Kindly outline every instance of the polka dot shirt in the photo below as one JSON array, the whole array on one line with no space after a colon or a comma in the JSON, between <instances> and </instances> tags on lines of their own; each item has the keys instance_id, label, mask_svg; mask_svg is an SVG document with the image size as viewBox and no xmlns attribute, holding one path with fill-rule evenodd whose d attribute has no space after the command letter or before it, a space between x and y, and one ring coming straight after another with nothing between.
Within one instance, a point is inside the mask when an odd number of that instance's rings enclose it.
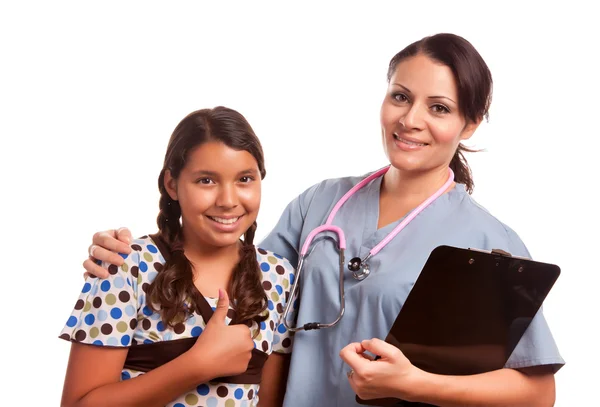
<instances>
[{"instance_id":1,"label":"polka dot shirt","mask_svg":"<svg viewBox=\"0 0 600 407\"><path fill-rule=\"evenodd\" d=\"M163 267L165 260L155 243L150 237L145 236L132 242L132 254L121 256L126 260L120 268L110 264L108 279L87 278L75 307L60 335L61 339L99 346L125 347L200 336L206 325L200 314L194 313L186 321L169 328L163 324L158 313L152 311L146 304L146 289ZM272 352L290 353L292 348L292 336L279 321L285 306L285 299L294 280L294 270L288 261L272 252L257 248L256 253L262 276L262 283L268 298L269 319L259 324L253 323L252 332L260 331L254 339L256 348L268 354ZM213 407L257 406L259 384L235 384L210 382L199 384L196 388L182 395L167 406L174 407L201 406ZM121 377L124 381L144 373L123 367ZM217 306L217 298L204 297L213 309ZM225 322L232 321L230 312Z\"/></svg>"}]
</instances>

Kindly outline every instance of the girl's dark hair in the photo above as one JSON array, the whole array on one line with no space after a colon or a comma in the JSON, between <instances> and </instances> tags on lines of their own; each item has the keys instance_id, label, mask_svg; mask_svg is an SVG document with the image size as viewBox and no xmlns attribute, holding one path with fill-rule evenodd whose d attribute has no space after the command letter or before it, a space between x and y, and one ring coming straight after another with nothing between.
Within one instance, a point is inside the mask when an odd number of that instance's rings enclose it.
<instances>
[{"instance_id":1,"label":"girl's dark hair","mask_svg":"<svg viewBox=\"0 0 600 407\"><path fill-rule=\"evenodd\" d=\"M387 77L389 82L400 62L418 54L422 54L450 68L454 75L458 89L458 104L462 114L468 121L476 122L488 117L488 112L492 97L492 77L488 67L481 56L469 41L459 36L452 34L443 33L427 37L411 44L395 55L390 62ZM454 171L456 182L465 184L467 191L472 194L474 184L470 168L462 152L475 152L460 143L450 163L450 168Z\"/></svg>"},{"instance_id":2,"label":"girl's dark hair","mask_svg":"<svg viewBox=\"0 0 600 407\"><path fill-rule=\"evenodd\" d=\"M160 239L168 248L170 253L162 269L147 290L148 303L151 308L160 313L163 323L172 327L183 321L193 312L200 312L200 295L194 286L192 265L183 251L183 242L182 227L180 221L181 209L178 201L171 199L165 187L164 178L167 169L173 178L177 179L187 162L190 152L199 146L210 141L218 141L233 149L250 153L256 160L262 179L266 174L262 147L251 126L241 114L224 106L192 112L179 123L173 132L169 141L162 170L157 181L161 195L159 203L160 212L157 218ZM249 324L253 320L259 323L266 319L265 312L268 300L263 287L253 241L256 229L256 221L245 233L240 253L240 261L235 267L229 289L230 297L235 299L236 322Z\"/></svg>"}]
</instances>

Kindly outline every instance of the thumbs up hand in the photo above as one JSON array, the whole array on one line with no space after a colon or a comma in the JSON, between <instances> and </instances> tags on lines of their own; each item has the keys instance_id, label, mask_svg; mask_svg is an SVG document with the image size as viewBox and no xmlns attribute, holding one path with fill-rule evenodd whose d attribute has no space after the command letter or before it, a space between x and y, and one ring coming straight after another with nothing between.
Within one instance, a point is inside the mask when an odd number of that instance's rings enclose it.
<instances>
[{"instance_id":1,"label":"thumbs up hand","mask_svg":"<svg viewBox=\"0 0 600 407\"><path fill-rule=\"evenodd\" d=\"M220 289L217 307L208 323L196 342L189 352L193 352L200 361L199 366L210 366L216 377L228 376L240 374L246 371L251 358L254 345L249 327L243 324L227 325L225 321L229 307L229 299L226 291Z\"/></svg>"}]
</instances>

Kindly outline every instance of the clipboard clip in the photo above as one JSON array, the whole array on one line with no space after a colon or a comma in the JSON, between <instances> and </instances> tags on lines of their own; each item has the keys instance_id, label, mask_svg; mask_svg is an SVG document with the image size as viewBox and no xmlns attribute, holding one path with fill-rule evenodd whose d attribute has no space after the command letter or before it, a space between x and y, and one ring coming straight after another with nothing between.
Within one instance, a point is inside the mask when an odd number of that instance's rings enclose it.
<instances>
[{"instance_id":1,"label":"clipboard clip","mask_svg":"<svg viewBox=\"0 0 600 407\"><path fill-rule=\"evenodd\" d=\"M489 254L502 256L503 257L519 259L524 260L530 260L529 258L525 257L518 256L514 256L510 253L501 249L484 250L475 248L469 248L468 250Z\"/></svg>"}]
</instances>

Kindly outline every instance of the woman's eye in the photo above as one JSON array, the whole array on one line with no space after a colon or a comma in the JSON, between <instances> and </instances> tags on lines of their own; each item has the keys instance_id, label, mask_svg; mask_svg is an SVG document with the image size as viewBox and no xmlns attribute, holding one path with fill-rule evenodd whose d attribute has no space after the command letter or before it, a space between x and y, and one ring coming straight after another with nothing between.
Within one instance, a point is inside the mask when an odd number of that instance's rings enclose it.
<instances>
[{"instance_id":1,"label":"woman's eye","mask_svg":"<svg viewBox=\"0 0 600 407\"><path fill-rule=\"evenodd\" d=\"M405 94L399 93L395 93L393 94L392 95L393 99L399 102L404 102L408 100L407 96Z\"/></svg>"},{"instance_id":2,"label":"woman's eye","mask_svg":"<svg viewBox=\"0 0 600 407\"><path fill-rule=\"evenodd\" d=\"M434 113L449 113L450 111L446 106L437 104L439 105L436 105L432 106L432 111L433 109Z\"/></svg>"},{"instance_id":3,"label":"woman's eye","mask_svg":"<svg viewBox=\"0 0 600 407\"><path fill-rule=\"evenodd\" d=\"M213 181L209 178L201 178L197 180L197 183L201 184L205 184L205 185L213 183L211 182Z\"/></svg>"}]
</instances>

